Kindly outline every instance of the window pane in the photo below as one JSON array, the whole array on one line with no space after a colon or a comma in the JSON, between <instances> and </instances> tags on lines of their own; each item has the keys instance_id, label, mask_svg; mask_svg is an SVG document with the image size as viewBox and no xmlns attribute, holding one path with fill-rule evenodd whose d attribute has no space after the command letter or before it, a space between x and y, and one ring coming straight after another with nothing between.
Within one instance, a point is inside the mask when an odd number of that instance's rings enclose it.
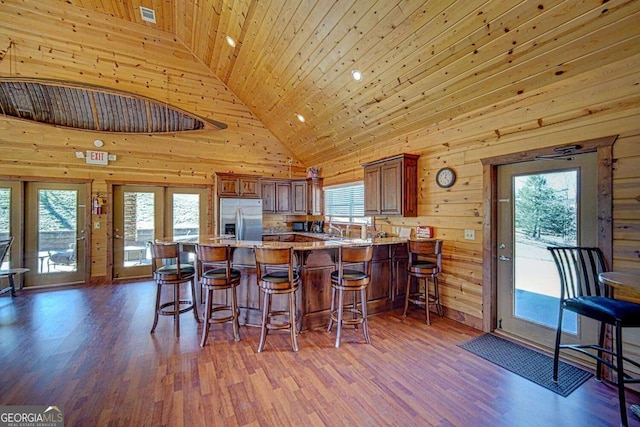
<instances>
[{"instance_id":1,"label":"window pane","mask_svg":"<svg viewBox=\"0 0 640 427\"><path fill-rule=\"evenodd\" d=\"M325 188L325 215L331 218L332 221L339 222L370 222L364 216L364 183L354 184Z\"/></svg>"}]
</instances>

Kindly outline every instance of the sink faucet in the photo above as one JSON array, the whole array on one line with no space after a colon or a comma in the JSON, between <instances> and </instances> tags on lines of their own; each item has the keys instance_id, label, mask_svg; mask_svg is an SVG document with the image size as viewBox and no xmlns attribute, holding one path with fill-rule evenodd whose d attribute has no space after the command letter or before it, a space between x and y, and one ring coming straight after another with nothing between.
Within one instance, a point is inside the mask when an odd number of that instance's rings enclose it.
<instances>
[{"instance_id":1,"label":"sink faucet","mask_svg":"<svg viewBox=\"0 0 640 427\"><path fill-rule=\"evenodd\" d=\"M343 235L343 233L342 229L336 226L331 223L329 223L329 234L333 234L331 232L331 230L333 230L337 231L341 238Z\"/></svg>"}]
</instances>

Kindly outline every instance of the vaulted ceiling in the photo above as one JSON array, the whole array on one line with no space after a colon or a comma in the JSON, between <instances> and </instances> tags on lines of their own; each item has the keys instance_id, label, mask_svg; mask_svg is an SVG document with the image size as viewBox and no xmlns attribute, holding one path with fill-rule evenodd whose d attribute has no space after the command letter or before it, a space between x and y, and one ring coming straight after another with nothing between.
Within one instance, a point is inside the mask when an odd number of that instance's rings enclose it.
<instances>
[{"instance_id":1,"label":"vaulted ceiling","mask_svg":"<svg viewBox=\"0 0 640 427\"><path fill-rule=\"evenodd\" d=\"M463 0L64 0L64 2L137 24L150 26L169 33L182 43L252 110L270 131L306 164L325 162L358 149L365 149L381 139L398 137L513 98L526 96L539 88L640 52L640 1L512 0L469 1ZM154 9L156 24L141 20L140 6ZM362 71L363 79L359 83L350 77L353 70ZM234 48L227 43L226 35L237 41ZM305 123L298 121L297 114L304 115Z\"/></svg>"}]
</instances>

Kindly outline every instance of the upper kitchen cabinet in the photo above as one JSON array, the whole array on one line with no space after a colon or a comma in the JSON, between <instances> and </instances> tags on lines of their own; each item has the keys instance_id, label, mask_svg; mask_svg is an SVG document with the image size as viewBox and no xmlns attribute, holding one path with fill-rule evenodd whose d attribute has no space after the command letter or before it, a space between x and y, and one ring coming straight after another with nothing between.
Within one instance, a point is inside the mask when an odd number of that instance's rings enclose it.
<instances>
[{"instance_id":1,"label":"upper kitchen cabinet","mask_svg":"<svg viewBox=\"0 0 640 427\"><path fill-rule=\"evenodd\" d=\"M216 173L217 187L218 197L225 197L256 198L261 198L260 176L223 173Z\"/></svg>"},{"instance_id":2,"label":"upper kitchen cabinet","mask_svg":"<svg viewBox=\"0 0 640 427\"><path fill-rule=\"evenodd\" d=\"M287 214L292 212L292 186L290 180L262 180L261 187L263 203L263 213L278 213Z\"/></svg>"},{"instance_id":3,"label":"upper kitchen cabinet","mask_svg":"<svg viewBox=\"0 0 640 427\"><path fill-rule=\"evenodd\" d=\"M364 172L365 215L375 215L417 217L417 178L418 172L417 165L418 155L406 154L399 155L363 164Z\"/></svg>"},{"instance_id":4,"label":"upper kitchen cabinet","mask_svg":"<svg viewBox=\"0 0 640 427\"><path fill-rule=\"evenodd\" d=\"M291 182L292 192L292 214L302 215L306 215L308 211L307 196L307 180L294 180Z\"/></svg>"},{"instance_id":5,"label":"upper kitchen cabinet","mask_svg":"<svg viewBox=\"0 0 640 427\"><path fill-rule=\"evenodd\" d=\"M311 215L324 215L323 178L307 178L307 205L308 209L307 213Z\"/></svg>"}]
</instances>

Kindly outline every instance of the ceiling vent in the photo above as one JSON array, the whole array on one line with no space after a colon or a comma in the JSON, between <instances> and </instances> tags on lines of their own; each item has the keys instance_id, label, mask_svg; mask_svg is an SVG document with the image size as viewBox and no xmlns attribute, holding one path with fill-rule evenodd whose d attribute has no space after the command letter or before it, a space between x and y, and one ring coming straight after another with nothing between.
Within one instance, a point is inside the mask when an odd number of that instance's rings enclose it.
<instances>
[{"instance_id":1,"label":"ceiling vent","mask_svg":"<svg viewBox=\"0 0 640 427\"><path fill-rule=\"evenodd\" d=\"M142 19L143 20L147 22L154 23L155 25L156 21L155 11L152 9L141 6L140 7L140 11Z\"/></svg>"}]
</instances>

